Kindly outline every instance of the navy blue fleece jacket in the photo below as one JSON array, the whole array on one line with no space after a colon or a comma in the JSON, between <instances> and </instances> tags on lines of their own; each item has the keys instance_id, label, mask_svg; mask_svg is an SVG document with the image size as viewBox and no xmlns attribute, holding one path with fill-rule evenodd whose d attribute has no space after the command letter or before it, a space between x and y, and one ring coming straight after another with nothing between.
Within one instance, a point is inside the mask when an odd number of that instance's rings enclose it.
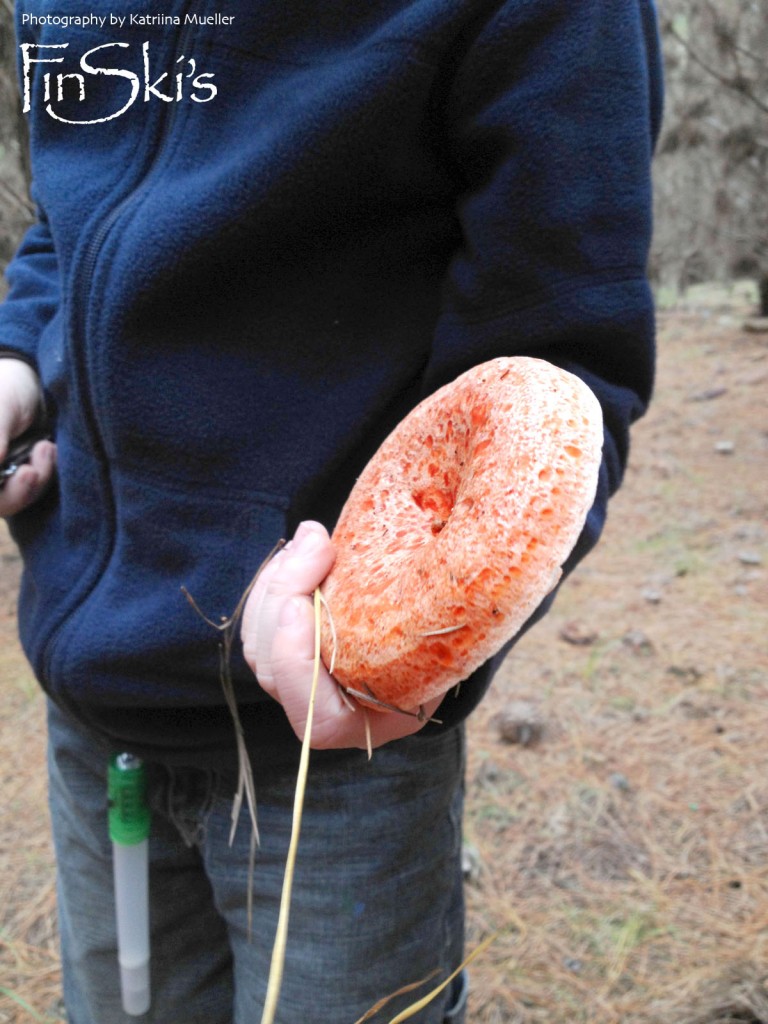
<instances>
[{"instance_id":1,"label":"navy blue fleece jacket","mask_svg":"<svg viewBox=\"0 0 768 1024\"><path fill-rule=\"evenodd\" d=\"M594 545L626 462L629 424L644 410L652 387L653 315L645 273L650 230L650 156L660 113L660 71L653 6L646 0L324 0L226 0L171 0L149 25L143 3L120 4L125 25L109 26L112 0L92 0L88 10L105 25L50 25L62 8L48 0L16 0L20 69L30 127L38 218L8 270L9 297L0 309L0 345L34 362L44 384L59 441L57 487L11 524L26 561L19 619L24 646L45 690L116 742L214 752L230 741L218 679L217 636L184 601L184 585L211 618L229 614L267 551L305 516L332 523L358 472L386 434L419 399L472 365L501 354L534 354L564 366L586 379L602 402L607 428L598 498L570 565ZM249 731L270 757L294 741L236 653L234 676ZM447 725L462 719L480 699L492 672L488 665L440 711Z\"/></svg>"}]
</instances>

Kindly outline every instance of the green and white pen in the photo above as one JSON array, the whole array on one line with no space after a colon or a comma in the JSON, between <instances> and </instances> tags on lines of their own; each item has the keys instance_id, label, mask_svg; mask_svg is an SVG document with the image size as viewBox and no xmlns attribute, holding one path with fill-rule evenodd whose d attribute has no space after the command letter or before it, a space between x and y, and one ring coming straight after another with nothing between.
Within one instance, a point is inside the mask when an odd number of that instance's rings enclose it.
<instances>
[{"instance_id":1,"label":"green and white pen","mask_svg":"<svg viewBox=\"0 0 768 1024\"><path fill-rule=\"evenodd\" d=\"M113 846L114 883L122 1007L128 1015L137 1016L146 1013L150 1005L150 972L148 850L150 815L146 797L146 774L142 760L130 754L117 754L110 762L108 772L109 831Z\"/></svg>"}]
</instances>

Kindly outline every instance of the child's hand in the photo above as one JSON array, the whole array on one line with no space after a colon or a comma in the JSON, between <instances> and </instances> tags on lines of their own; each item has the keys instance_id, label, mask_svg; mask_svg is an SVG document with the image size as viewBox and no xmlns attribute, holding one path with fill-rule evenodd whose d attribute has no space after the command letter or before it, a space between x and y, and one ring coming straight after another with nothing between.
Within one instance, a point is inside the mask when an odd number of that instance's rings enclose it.
<instances>
[{"instance_id":1,"label":"child's hand","mask_svg":"<svg viewBox=\"0 0 768 1024\"><path fill-rule=\"evenodd\" d=\"M11 442L31 426L41 414L42 398L38 377L27 363L15 358L1 357L0 362L0 462L6 457ZM34 447L30 460L9 477L0 491L0 516L9 516L22 510L39 498L53 477L56 453L55 445L49 441L40 441Z\"/></svg>"},{"instance_id":2,"label":"child's hand","mask_svg":"<svg viewBox=\"0 0 768 1024\"><path fill-rule=\"evenodd\" d=\"M315 522L303 522L298 528L293 540L264 569L246 603L241 632L246 660L264 689L282 705L297 736L303 738L313 671L315 624L311 595L331 569L334 559L334 550L325 528ZM342 697L335 681L321 665L315 704L311 746L317 749L366 747L365 715L369 717L372 746L376 747L420 730L424 722L405 715L350 708ZM425 708L430 715L440 701L436 700Z\"/></svg>"}]
</instances>

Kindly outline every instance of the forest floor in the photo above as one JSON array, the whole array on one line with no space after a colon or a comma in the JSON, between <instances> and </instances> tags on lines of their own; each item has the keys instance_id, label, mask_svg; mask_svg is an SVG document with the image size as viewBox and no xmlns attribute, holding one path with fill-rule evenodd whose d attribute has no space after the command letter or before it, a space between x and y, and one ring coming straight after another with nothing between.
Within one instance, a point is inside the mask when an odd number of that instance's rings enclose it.
<instances>
[{"instance_id":1,"label":"forest floor","mask_svg":"<svg viewBox=\"0 0 768 1024\"><path fill-rule=\"evenodd\" d=\"M737 292L659 314L659 378L652 410L637 426L625 485L613 502L602 543L563 587L552 613L517 645L470 725L466 831L469 947L491 932L500 935L473 966L470 1024L723 1024L734 1021L768 1024L768 403L768 335L743 329L748 308ZM52 861L45 806L43 702L17 646L14 616L19 564L14 548L0 526L0 772L3 812L0 822L0 1022L60 1021Z\"/></svg>"}]
</instances>

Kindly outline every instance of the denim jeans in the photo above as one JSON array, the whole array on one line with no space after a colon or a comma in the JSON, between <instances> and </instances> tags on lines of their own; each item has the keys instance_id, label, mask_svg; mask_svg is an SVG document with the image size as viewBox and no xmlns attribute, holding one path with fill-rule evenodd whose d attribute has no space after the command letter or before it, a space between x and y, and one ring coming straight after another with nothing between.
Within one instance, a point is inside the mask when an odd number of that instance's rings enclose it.
<instances>
[{"instance_id":1,"label":"denim jeans","mask_svg":"<svg viewBox=\"0 0 768 1024\"><path fill-rule=\"evenodd\" d=\"M403 740L375 751L370 763L364 753L352 752L311 767L296 867L283 986L277 1012L278 1024L352 1024L382 997L438 971L421 989L393 1000L375 1020L388 1020L459 964L463 947L463 904L460 860L464 731L455 728L437 737ZM151 764L147 766L153 818L149 845L152 1009L140 1020L162 1024L258 1024L261 1018L291 825L295 769L275 769L256 778L260 840L255 867L253 929L249 937L246 915L250 824L244 809L232 847L228 844L235 778L202 768ZM57 708L49 706L50 803L58 868L58 892L65 1002L70 1024L128 1024L132 1019L121 1010L115 934L111 848L107 827L105 751ZM463 1023L467 979L461 977L413 1020L418 1024Z\"/></svg>"}]
</instances>

